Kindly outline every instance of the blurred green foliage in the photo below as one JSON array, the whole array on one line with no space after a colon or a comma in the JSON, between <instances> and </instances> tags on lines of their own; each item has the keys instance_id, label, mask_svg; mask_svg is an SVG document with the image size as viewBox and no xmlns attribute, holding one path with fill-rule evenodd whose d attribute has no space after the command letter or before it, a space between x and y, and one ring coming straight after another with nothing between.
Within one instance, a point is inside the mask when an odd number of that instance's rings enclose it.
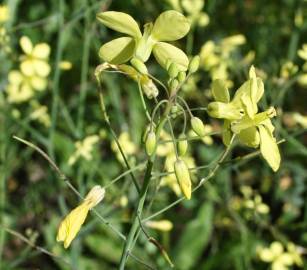
<instances>
[{"instance_id":1,"label":"blurred green foliage","mask_svg":"<svg viewBox=\"0 0 307 270\"><path fill-rule=\"evenodd\" d=\"M102 119L97 87L94 76L95 67L99 64L98 50L102 44L119 36L96 21L96 14L104 9L126 12L143 24L156 18L163 10L179 8L189 17L186 1L157 1L139 0L119 1L103 0L99 1L79 0L38 1L6 0L0 6L8 5L9 17L1 22L4 11L0 10L0 111L0 269L117 269L123 245L121 239L102 223L96 215L90 215L79 235L67 251L56 240L57 228L62 217L78 203L78 199L38 153L13 139L13 135L27 139L45 150L67 176L83 196L96 184L104 186L126 170L123 162L117 157L118 151L112 144L113 139ZM259 1L247 0L207 0L199 11L209 17L208 23L194 24L188 36L175 44L190 56L200 54L202 59L201 70L190 78L184 88L184 96L192 108L206 106L212 99L209 89L213 78L212 68L204 64L209 57L217 57L219 69L230 83L231 89L235 89L246 79L249 66L253 63L265 85L265 96L260 103L261 108L276 106L278 115L274 121L277 138L287 140L279 145L282 156L281 168L275 175L261 158L239 159L253 151L237 144L229 158L237 160L224 163L214 178L193 194L191 201L184 201L153 219L168 220L174 225L170 231L163 231L144 225L146 231L163 245L177 269L267 269L271 266L274 270L304 268L307 253L306 146L306 85L298 80L306 73L306 61L297 54L307 40L307 2L302 0ZM135 82L122 75L109 73L104 75L103 88L106 105L112 125L118 135L127 133L122 138L131 166L136 166L144 162L145 152L141 139L147 123ZM49 60L51 71L44 91L38 91L27 101L19 103L9 102L7 92L10 72L19 68L20 56L24 54L19 45L21 36L28 36L33 44L48 43L51 49ZM129 231L131 218L137 199L137 194L130 177L126 176L108 188L104 202L95 209L125 235ZM152 179L145 209L145 217L150 216L177 199L177 195L168 187L158 185L161 175ZM206 165L217 159L223 148L221 136L212 136L212 143L197 141L191 143L189 151L198 166ZM158 250L142 233L132 253L156 269L168 269L169 265ZM67 161L76 151L75 143L92 135L99 136L99 141L92 145L89 159L81 155L72 165ZM295 243L295 251L291 256L292 264L283 268L277 263L286 250L290 254L289 243ZM207 113L197 113L213 131L221 131L221 121L208 118ZM153 61L149 61L147 67L156 77L166 79L166 73ZM226 53L230 45L224 38L242 34L244 41ZM147 269L144 265L130 258L126 269ZM214 52L202 54L203 45L210 40L214 46ZM207 175L208 167L195 172L194 181ZM283 251L268 249L274 241L283 244ZM42 247L60 258L46 255L35 247ZM135 171L138 180L143 178L142 167ZM158 162L162 169L165 163L162 157ZM303 261L294 260L296 251ZM33 116L33 111L43 108L40 112ZM44 117L49 117L50 123L43 122ZM21 233L13 235L9 230ZM164 172L155 170L156 175Z\"/></svg>"}]
</instances>

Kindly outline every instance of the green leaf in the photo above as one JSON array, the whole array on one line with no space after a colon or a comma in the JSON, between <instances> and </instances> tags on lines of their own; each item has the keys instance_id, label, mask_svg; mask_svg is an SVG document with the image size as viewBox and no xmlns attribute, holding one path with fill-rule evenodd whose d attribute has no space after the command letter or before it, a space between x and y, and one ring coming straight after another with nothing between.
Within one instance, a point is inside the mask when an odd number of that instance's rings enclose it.
<instances>
[{"instance_id":1,"label":"green leaf","mask_svg":"<svg viewBox=\"0 0 307 270\"><path fill-rule=\"evenodd\" d=\"M169 10L160 14L158 18L156 20L153 27L152 34L153 38L157 40L158 41L172 41L180 39L185 36L188 32L190 28L190 24L188 20L185 16L178 12L173 10Z\"/></svg>"},{"instance_id":2,"label":"green leaf","mask_svg":"<svg viewBox=\"0 0 307 270\"><path fill-rule=\"evenodd\" d=\"M131 59L134 53L135 47L135 42L132 38L128 37L122 37L113 40L105 44L100 48L99 53L99 57L103 59L105 61L112 64L121 64L126 62Z\"/></svg>"},{"instance_id":3,"label":"green leaf","mask_svg":"<svg viewBox=\"0 0 307 270\"><path fill-rule=\"evenodd\" d=\"M268 163L273 170L273 171L277 171L280 165L281 158L280 155L276 140L271 133L265 126L259 124L258 128L260 137L260 149L261 153L264 158Z\"/></svg>"},{"instance_id":4,"label":"green leaf","mask_svg":"<svg viewBox=\"0 0 307 270\"><path fill-rule=\"evenodd\" d=\"M174 260L176 269L196 269L192 266L196 266L198 261L201 257L210 239L212 231L213 211L214 210L213 203L209 201L202 204L201 208L199 209L197 217L193 220L188 223L180 238L179 242L176 247L174 253L176 256Z\"/></svg>"},{"instance_id":5,"label":"green leaf","mask_svg":"<svg viewBox=\"0 0 307 270\"><path fill-rule=\"evenodd\" d=\"M141 38L142 35L138 25L136 21L129 15L125 13L113 11L109 11L105 12L102 12L97 15L97 19L107 27L114 30L119 32L124 33L135 38Z\"/></svg>"},{"instance_id":6,"label":"green leaf","mask_svg":"<svg viewBox=\"0 0 307 270\"><path fill-rule=\"evenodd\" d=\"M212 94L215 100L221 102L228 103L230 100L229 92L225 81L221 79L215 79L212 84Z\"/></svg>"},{"instance_id":7,"label":"green leaf","mask_svg":"<svg viewBox=\"0 0 307 270\"><path fill-rule=\"evenodd\" d=\"M157 61L161 66L167 70L167 61L172 62L176 64L180 72L181 71L186 71L188 67L189 63L188 57L186 55L183 51L172 45L164 42L158 42L154 47L153 49L153 53Z\"/></svg>"}]
</instances>

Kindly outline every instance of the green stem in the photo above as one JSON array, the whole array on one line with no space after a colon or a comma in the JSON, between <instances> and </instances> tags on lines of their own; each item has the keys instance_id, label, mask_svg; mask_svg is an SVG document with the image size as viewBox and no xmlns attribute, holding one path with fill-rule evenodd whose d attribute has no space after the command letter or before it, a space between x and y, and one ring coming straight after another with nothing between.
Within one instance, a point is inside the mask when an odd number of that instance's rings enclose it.
<instances>
[{"instance_id":1,"label":"green stem","mask_svg":"<svg viewBox=\"0 0 307 270\"><path fill-rule=\"evenodd\" d=\"M131 228L128 235L127 240L124 245L123 251L121 256L119 269L121 270L125 269L126 262L134 242L136 240L135 235L137 234L139 227L139 217L141 217L142 212L145 201L148 188L152 175L152 171L155 158L154 154L149 160L148 158L146 171L144 177L144 181L140 193L137 207L132 224ZM174 99L170 99L168 104L160 121L157 127L156 133L158 139L161 132L166 121L172 106Z\"/></svg>"}]
</instances>

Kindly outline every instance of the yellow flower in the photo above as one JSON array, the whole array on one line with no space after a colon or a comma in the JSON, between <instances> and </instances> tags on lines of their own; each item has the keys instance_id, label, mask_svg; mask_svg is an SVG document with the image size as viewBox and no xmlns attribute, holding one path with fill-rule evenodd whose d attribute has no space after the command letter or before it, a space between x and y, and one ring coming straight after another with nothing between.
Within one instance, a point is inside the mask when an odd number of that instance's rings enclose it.
<instances>
[{"instance_id":1,"label":"yellow flower","mask_svg":"<svg viewBox=\"0 0 307 270\"><path fill-rule=\"evenodd\" d=\"M0 23L2 23L6 22L9 18L9 10L7 6L8 5L0 5Z\"/></svg>"},{"instance_id":2,"label":"yellow flower","mask_svg":"<svg viewBox=\"0 0 307 270\"><path fill-rule=\"evenodd\" d=\"M147 221L145 224L147 227L158 230L166 232L171 231L173 227L173 223L171 221L167 220L160 220L158 221Z\"/></svg>"},{"instance_id":3,"label":"yellow flower","mask_svg":"<svg viewBox=\"0 0 307 270\"><path fill-rule=\"evenodd\" d=\"M90 160L92 159L92 155L93 147L98 141L99 140L99 136L97 135L92 135L87 137L82 141L78 141L75 143L75 147L76 149L73 155L69 158L68 163L70 165L72 165L81 157L85 158L86 160Z\"/></svg>"},{"instance_id":4,"label":"yellow flower","mask_svg":"<svg viewBox=\"0 0 307 270\"><path fill-rule=\"evenodd\" d=\"M19 71L17 70L13 70L9 72L8 79L9 83L7 87L6 91L8 95L8 101L11 103L18 103L27 101L33 97L35 93L35 90L39 91L43 91L46 88L47 84L47 79L36 76L32 76L30 77L25 75Z\"/></svg>"},{"instance_id":5,"label":"yellow flower","mask_svg":"<svg viewBox=\"0 0 307 270\"><path fill-rule=\"evenodd\" d=\"M240 35L235 35L227 37L218 42L208 41L202 46L200 54L201 61L201 65L205 70L209 71L212 79L222 79L226 81L228 87L233 87L233 82L229 78L228 70L233 64L231 60L231 54L237 50L239 46L243 45L247 41L243 35L239 34Z\"/></svg>"},{"instance_id":6,"label":"yellow flower","mask_svg":"<svg viewBox=\"0 0 307 270\"><path fill-rule=\"evenodd\" d=\"M21 56L21 61L20 68L23 74L27 76L34 76L36 75L40 77L47 77L49 74L51 69L48 60L50 52L50 46L46 43L40 43L34 46L29 38L23 35L20 40L20 45L22 49L25 54Z\"/></svg>"},{"instance_id":7,"label":"yellow flower","mask_svg":"<svg viewBox=\"0 0 307 270\"><path fill-rule=\"evenodd\" d=\"M68 248L72 241L80 230L83 223L84 223L88 213L88 211L98 204L104 197L105 193L105 189L98 185L92 188L85 198L83 202L69 213L60 224L56 240L59 242L64 242L64 248Z\"/></svg>"},{"instance_id":8,"label":"yellow flower","mask_svg":"<svg viewBox=\"0 0 307 270\"><path fill-rule=\"evenodd\" d=\"M272 243L271 244L269 248L262 248L264 247L259 248L258 253L260 260L264 261L265 262L271 263L271 266L272 270L285 270L289 269L288 267L293 265L294 264L293 255L288 252L285 252L284 249L283 245L279 242L276 241Z\"/></svg>"}]
</instances>

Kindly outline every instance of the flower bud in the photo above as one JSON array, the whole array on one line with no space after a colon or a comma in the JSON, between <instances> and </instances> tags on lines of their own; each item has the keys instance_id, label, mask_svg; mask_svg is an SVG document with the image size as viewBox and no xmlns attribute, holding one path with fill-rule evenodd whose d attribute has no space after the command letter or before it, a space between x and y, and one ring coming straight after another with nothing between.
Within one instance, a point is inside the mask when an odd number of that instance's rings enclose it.
<instances>
[{"instance_id":1,"label":"flower bud","mask_svg":"<svg viewBox=\"0 0 307 270\"><path fill-rule=\"evenodd\" d=\"M179 137L179 140L177 144L178 152L179 156L181 156L185 155L186 152L188 147L188 142L187 142L185 134L181 134Z\"/></svg>"},{"instance_id":2,"label":"flower bud","mask_svg":"<svg viewBox=\"0 0 307 270\"><path fill-rule=\"evenodd\" d=\"M168 73L171 78L176 78L179 72L177 65L175 63L171 63L171 64L168 69Z\"/></svg>"},{"instance_id":3,"label":"flower bud","mask_svg":"<svg viewBox=\"0 0 307 270\"><path fill-rule=\"evenodd\" d=\"M186 77L186 73L184 71L180 71L182 72L179 72L178 77L179 78L177 78L180 83L184 82L184 81Z\"/></svg>"},{"instance_id":4,"label":"flower bud","mask_svg":"<svg viewBox=\"0 0 307 270\"><path fill-rule=\"evenodd\" d=\"M132 66L133 66L142 74L148 74L148 71L146 65L141 61L137 58L132 58L130 62L131 62Z\"/></svg>"},{"instance_id":5,"label":"flower bud","mask_svg":"<svg viewBox=\"0 0 307 270\"><path fill-rule=\"evenodd\" d=\"M173 78L170 82L170 87L172 91L176 89L177 89L177 88L179 84L178 80L174 79Z\"/></svg>"},{"instance_id":6,"label":"flower bud","mask_svg":"<svg viewBox=\"0 0 307 270\"><path fill-rule=\"evenodd\" d=\"M205 128L203 123L202 120L197 117L192 117L191 121L191 125L193 130L197 135L201 137L205 136L206 132L205 133Z\"/></svg>"},{"instance_id":7,"label":"flower bud","mask_svg":"<svg viewBox=\"0 0 307 270\"><path fill-rule=\"evenodd\" d=\"M200 58L197 54L197 56L194 56L191 61L190 60L189 66L188 68L190 73L194 73L198 70L200 62Z\"/></svg>"},{"instance_id":8,"label":"flower bud","mask_svg":"<svg viewBox=\"0 0 307 270\"><path fill-rule=\"evenodd\" d=\"M145 144L145 147L147 155L150 156L155 152L156 146L156 136L154 132L153 131L149 131Z\"/></svg>"},{"instance_id":9,"label":"flower bud","mask_svg":"<svg viewBox=\"0 0 307 270\"><path fill-rule=\"evenodd\" d=\"M174 169L177 180L181 190L185 197L189 200L191 197L191 181L189 171L187 166L183 160L179 159L174 163Z\"/></svg>"}]
</instances>

